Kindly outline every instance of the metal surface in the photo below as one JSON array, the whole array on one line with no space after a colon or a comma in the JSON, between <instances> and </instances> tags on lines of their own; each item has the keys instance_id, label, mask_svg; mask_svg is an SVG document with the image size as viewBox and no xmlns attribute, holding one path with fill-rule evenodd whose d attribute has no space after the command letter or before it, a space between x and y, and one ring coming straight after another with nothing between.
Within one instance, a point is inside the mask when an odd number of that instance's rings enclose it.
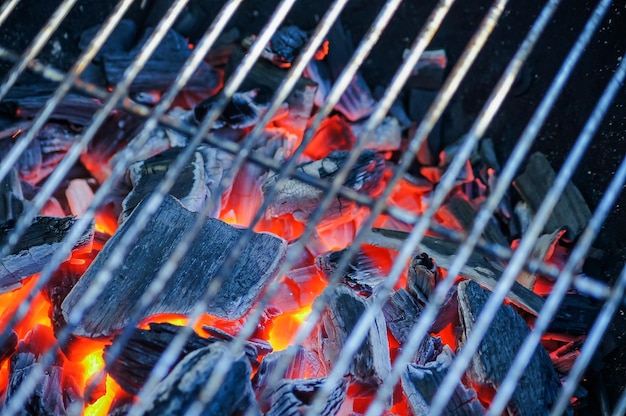
<instances>
[{"instance_id":1,"label":"metal surface","mask_svg":"<svg viewBox=\"0 0 626 416\"><path fill-rule=\"evenodd\" d=\"M236 156L232 171L220 183L218 189L138 302L137 312L110 353L107 367L122 349L146 309L159 294L199 232L208 213L220 202L221 190L226 189L246 162L253 162L277 172L281 181L294 177L324 190L326 195L306 227L302 238L293 244L279 275L291 270L329 205L339 194L371 209L348 252L356 253L380 212L413 225L413 229L400 251L383 286L360 319L307 415L317 415L335 386L341 381L350 361L422 238L430 230L461 244L446 279L437 284L432 302L427 306L367 412L367 416L382 414L404 368L427 334L446 294L473 251L481 249L508 261L499 282L432 402L431 414L443 414L446 405L521 269L540 270L557 282L494 399L489 415L502 413L535 349L571 285L606 302L561 392L553 413L562 415L618 305L623 302L626 270L612 288L603 282L575 274L626 182L626 160L621 165L584 232L577 242L563 270L529 257L554 207L623 82L626 66L623 59L575 144L550 191L515 251L483 242L480 237L504 195L575 66L612 2L600 1L526 127L467 235L433 224L433 218L451 190L460 171L502 105L522 67L557 8L559 0L548 1L487 100L431 198L427 211L419 217L400 208L387 206L386 201L441 116L506 8L507 0L495 0L415 132L383 195L375 200L341 186L365 145L360 139L336 179L329 183L311 178L295 169L297 160L367 58L401 4L401 0L390 0L385 4L331 90L323 107L318 109L304 135L303 143L285 165L253 153L251 148L293 88L308 63L349 0L336 0L323 16L307 44L272 97L269 109L241 144L220 141L209 130L243 82L273 34L280 27L296 0L282 0L231 78L226 81L220 99L198 127L184 125L165 114L180 90L185 86L241 4L241 0L228 0L195 47L173 84L153 109L127 100L129 86L184 9L188 1L175 2L111 93L79 79L84 69L92 61L134 0L122 0L67 74L34 60L77 1L64 0L34 41L23 53L0 44L0 57L15 63L0 87L0 99L8 93L22 72L28 69L60 85L34 120L30 130L20 139L0 165L0 180L4 179L71 88L103 100L104 105L42 187L0 251L2 258L9 254L30 223L37 216L113 109L122 109L146 118L136 143L124 150L110 177L99 188L88 210L77 222L39 276L31 293L21 304L0 335L0 345L7 339L13 326L27 315L34 299L68 255L119 178L126 172L134 151L140 148L158 125L169 126L190 136L190 144L177 158L136 219L137 226L123 237L109 263L98 273L94 284L70 315L66 327L57 334L57 344L49 349L1 412L8 415L19 414L40 378L54 361L59 347L64 347L87 309L94 307L116 269L122 265L131 245L156 211L198 145L204 140ZM252 234L251 229L261 219L276 189L268 194L258 212L199 303L195 305L187 323L161 357L128 414L142 415L155 395L154 387L168 372L192 331ZM399 67L364 128L364 138L380 124L405 85L412 69L442 24L455 0L441 0L417 35L403 64ZM201 414L205 404L215 396L233 362L257 327L271 296L280 288L275 280L247 318L231 345L230 353L222 359L187 414ZM286 369L298 346L313 332L327 301L328 294L349 262L350 255L343 256L324 293L314 302L311 313L292 338L292 345L279 365ZM19 1L6 2L0 11L0 26L6 22ZM70 414L81 414L82 404L70 409ZM614 411L626 407L624 395ZM92 381L88 389L97 387L98 378Z\"/></svg>"}]
</instances>

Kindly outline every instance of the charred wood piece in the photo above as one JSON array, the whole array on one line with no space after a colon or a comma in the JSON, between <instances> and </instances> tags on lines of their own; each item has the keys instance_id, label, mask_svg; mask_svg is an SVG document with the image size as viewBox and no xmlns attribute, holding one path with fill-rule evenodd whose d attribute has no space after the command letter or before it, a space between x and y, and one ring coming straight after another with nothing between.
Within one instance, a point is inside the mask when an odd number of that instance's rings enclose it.
<instances>
[{"instance_id":1,"label":"charred wood piece","mask_svg":"<svg viewBox=\"0 0 626 416\"><path fill-rule=\"evenodd\" d=\"M409 292L424 305L428 303L428 300L436 285L439 279L439 274L436 263L434 261L427 253L421 253L413 257L409 265L407 275L407 281L406 285Z\"/></svg>"},{"instance_id":2,"label":"charred wood piece","mask_svg":"<svg viewBox=\"0 0 626 416\"><path fill-rule=\"evenodd\" d=\"M4 362L8 358L15 352L18 341L17 333L11 331L7 337L2 345L0 345L0 364Z\"/></svg>"},{"instance_id":3,"label":"charred wood piece","mask_svg":"<svg viewBox=\"0 0 626 416\"><path fill-rule=\"evenodd\" d=\"M213 123L212 128L217 129L228 127L235 129L243 129L254 126L261 118L269 106L270 92L262 88L256 88L249 91L235 93L222 112L218 119ZM193 111L193 119L195 123L200 124L221 96L218 95L210 98L196 105Z\"/></svg>"},{"instance_id":4,"label":"charred wood piece","mask_svg":"<svg viewBox=\"0 0 626 416\"><path fill-rule=\"evenodd\" d=\"M497 389L504 379L521 345L531 331L523 318L509 305L501 306L493 318L489 330L485 336L466 373L473 384L490 388ZM548 354L543 347L539 345L521 377L506 409L512 414L521 415L534 415L547 413L554 403L561 386L560 381ZM459 314L462 331L459 342L461 346L472 333L474 323L480 314L491 293L473 281L464 281L458 285Z\"/></svg>"},{"instance_id":5,"label":"charred wood piece","mask_svg":"<svg viewBox=\"0 0 626 416\"><path fill-rule=\"evenodd\" d=\"M148 330L136 329L118 356L110 366L109 373L114 380L127 392L131 394L137 394L144 384L157 361L175 336L180 327L166 323L151 323ZM188 354L217 341L210 339L202 338L193 331L188 338L186 344L181 350L176 363L181 360ZM109 351L118 341L119 336L113 339L112 345L104 348L104 360L110 360Z\"/></svg>"},{"instance_id":6,"label":"charred wood piece","mask_svg":"<svg viewBox=\"0 0 626 416\"><path fill-rule=\"evenodd\" d=\"M257 360L259 356L271 353L273 349L270 343L264 340L256 338L247 339L244 349L245 354L249 357L251 364L255 365L259 364ZM234 341L235 337L227 332L215 327L203 326L203 330L215 339L228 342Z\"/></svg>"},{"instance_id":7,"label":"charred wood piece","mask_svg":"<svg viewBox=\"0 0 626 416\"><path fill-rule=\"evenodd\" d=\"M15 168L17 168L20 179L32 185L39 183L53 171L71 146L75 142L76 135L65 126L57 123L48 123L40 130L16 163ZM14 139L4 139L0 140L0 159L4 159L12 147L15 140L20 140L20 132L18 131Z\"/></svg>"},{"instance_id":8,"label":"charred wood piece","mask_svg":"<svg viewBox=\"0 0 626 416\"><path fill-rule=\"evenodd\" d=\"M363 250L359 250L350 262L347 268L341 275L340 282L354 289L364 296L370 296L375 288L377 286L384 281L385 276L381 267L377 264L376 260L372 258ZM316 257L315 262L317 268L322 271L327 280L331 280L333 274L337 269L338 263L348 250L344 250L334 251Z\"/></svg>"},{"instance_id":9,"label":"charred wood piece","mask_svg":"<svg viewBox=\"0 0 626 416\"><path fill-rule=\"evenodd\" d=\"M215 367L225 356L229 355L228 344L221 342L217 342L192 352L176 365L170 374L156 386L156 396L145 415L184 414L199 397L211 376ZM204 416L227 416L236 414L261 415L257 405L250 381L252 370L247 359L241 354L233 363L213 398L205 404L200 414Z\"/></svg>"},{"instance_id":10,"label":"charred wood piece","mask_svg":"<svg viewBox=\"0 0 626 416\"><path fill-rule=\"evenodd\" d=\"M262 52L261 56L268 60L280 68L288 68L294 60L308 39L308 34L303 30L296 26L284 26L277 30L271 38L269 43ZM248 50L256 38L256 36L252 35L242 40L242 46Z\"/></svg>"},{"instance_id":11,"label":"charred wood piece","mask_svg":"<svg viewBox=\"0 0 626 416\"><path fill-rule=\"evenodd\" d=\"M169 30L130 86L130 92L159 90L164 92L174 81L180 68L184 65L191 53L187 40L182 36L173 30ZM141 37L133 21L129 20L124 20L97 55L95 61L100 67L109 85L115 85L122 79L127 68L133 61L153 32L152 28L147 28ZM218 73L206 63L202 63L198 68L186 86L186 90L195 90L214 91L220 86L220 78ZM89 42L95 35L100 26L96 26L85 31L81 36L79 47L86 48ZM138 37L142 38L138 42L134 42ZM94 79L89 81L98 81Z\"/></svg>"},{"instance_id":12,"label":"charred wood piece","mask_svg":"<svg viewBox=\"0 0 626 416\"><path fill-rule=\"evenodd\" d=\"M326 379L322 378L316 379L283 380L272 396L271 406L264 416L299 416L307 413L317 393L321 388ZM317 414L321 416L333 416L337 414L346 397L346 383L344 382L336 386L326 400L326 404Z\"/></svg>"},{"instance_id":13,"label":"charred wood piece","mask_svg":"<svg viewBox=\"0 0 626 416\"><path fill-rule=\"evenodd\" d=\"M165 176L170 166L182 151L184 148L177 147L165 151L143 161L137 162L128 167L128 180L132 186L132 190L122 203L122 221L125 221L140 202L154 191ZM170 194L177 198L185 208L192 212L198 212L202 209L207 197L204 160L200 152L195 152L191 160L183 169L170 190Z\"/></svg>"},{"instance_id":14,"label":"charred wood piece","mask_svg":"<svg viewBox=\"0 0 626 416\"><path fill-rule=\"evenodd\" d=\"M54 217L36 217L24 234L13 248L10 254L0 262L0 293L4 293L20 287L24 279L41 271L47 262L59 248L70 229L77 220L73 217L58 218ZM74 243L73 249L85 248L90 246L93 240L94 230L93 225L86 229L80 239ZM4 245L7 241L15 226L15 221L12 220L0 225L0 245Z\"/></svg>"},{"instance_id":15,"label":"charred wood piece","mask_svg":"<svg viewBox=\"0 0 626 416\"><path fill-rule=\"evenodd\" d=\"M400 288L392 296L388 298L382 309L383 314L385 318L387 326L391 333L398 342L403 345L407 342L411 329L417 322L421 313L422 308L416 300L404 289ZM441 352L443 345L440 338L427 335L420 346L415 353L411 362L421 365L434 360Z\"/></svg>"},{"instance_id":16,"label":"charred wood piece","mask_svg":"<svg viewBox=\"0 0 626 416\"><path fill-rule=\"evenodd\" d=\"M35 86L25 85L12 88L10 92L0 105L0 114L5 114L14 117L30 119L35 118L53 94L55 89L46 89L43 91ZM70 93L68 93L54 109L49 118L53 120L64 121L75 126L84 126L89 124L94 114L102 107L102 103L97 99Z\"/></svg>"},{"instance_id":17,"label":"charred wood piece","mask_svg":"<svg viewBox=\"0 0 626 416\"><path fill-rule=\"evenodd\" d=\"M282 182L278 182L278 175L274 174L265 181L262 186L263 193L267 194L271 189L277 189L277 193L268 206L268 215L273 218L291 212L297 221L303 222L307 221L313 211L324 197L325 191L292 178ZM359 157L343 185L354 190L369 193L376 193L380 187L384 169L384 160L381 155L371 150L365 150ZM348 159L348 151L334 151L321 160L300 164L296 169L314 178L326 180L332 180ZM330 220L350 213L356 208L356 204L343 198L339 197L330 206L325 215L325 219Z\"/></svg>"},{"instance_id":18,"label":"charred wood piece","mask_svg":"<svg viewBox=\"0 0 626 416\"><path fill-rule=\"evenodd\" d=\"M0 183L0 223L3 223L9 220L15 220L20 216L24 208L24 197L22 188L16 168L12 168L8 174Z\"/></svg>"},{"instance_id":19,"label":"charred wood piece","mask_svg":"<svg viewBox=\"0 0 626 416\"><path fill-rule=\"evenodd\" d=\"M516 178L513 184L524 200L529 206L533 213L537 211L549 190L553 186L556 174L545 156L538 152L530 156L524 172ZM549 234L562 227L567 227L574 237L581 233L591 217L591 211L576 186L570 182L561 196L544 228L544 232Z\"/></svg>"},{"instance_id":20,"label":"charred wood piece","mask_svg":"<svg viewBox=\"0 0 626 416\"><path fill-rule=\"evenodd\" d=\"M142 231L131 248L122 267L115 271L109 284L99 300L99 307L86 312L80 324L74 331L75 335L96 337L110 334L123 328L134 312L135 302L146 290L184 235L184 231L195 221L197 214L188 211L173 197L167 196L157 212ZM202 297L245 230L233 227L217 219L208 218L197 238L161 292L161 296L143 313L142 318L161 313L187 314ZM249 310L263 289L276 275L286 253L286 241L268 233L254 233L248 244L242 251L207 308L207 313L229 320L239 319ZM64 301L62 307L66 317L95 279L99 271L113 254L120 239L134 226L136 213L141 211L142 202L105 245L83 276Z\"/></svg>"},{"instance_id":21,"label":"charred wood piece","mask_svg":"<svg viewBox=\"0 0 626 416\"><path fill-rule=\"evenodd\" d=\"M567 230L564 226L549 234L544 234L537 239L532 251L530 257L544 262L550 258L555 251L558 244L563 240ZM538 278L538 274L527 270L522 270L517 277L517 282L529 289L533 289Z\"/></svg>"},{"instance_id":22,"label":"charred wood piece","mask_svg":"<svg viewBox=\"0 0 626 416\"><path fill-rule=\"evenodd\" d=\"M368 303L348 287L339 284L332 292L328 303L322 315L319 327L319 339L323 360L328 370L332 369L333 364L338 358L350 334L361 316L368 307ZM370 328L368 335L355 353L351 364L346 375L350 376L357 382L366 387L376 387L386 378L390 371L389 348L384 317L379 314Z\"/></svg>"},{"instance_id":23,"label":"charred wood piece","mask_svg":"<svg viewBox=\"0 0 626 416\"><path fill-rule=\"evenodd\" d=\"M444 346L442 352L437 357L436 361L432 361L423 365L413 364L408 364L401 376L401 382L402 388L408 400L410 409L413 415L425 415L430 413L430 404L437 390L453 361L454 355L448 346ZM445 415L462 416L484 415L484 410L479 401L476 392L472 389L459 384L455 389L444 411Z\"/></svg>"},{"instance_id":24,"label":"charred wood piece","mask_svg":"<svg viewBox=\"0 0 626 416\"><path fill-rule=\"evenodd\" d=\"M494 288L503 270L503 266L495 258L475 252L474 251L459 274L464 278L473 280L482 286L492 289ZM458 250L458 244L443 239L430 236L424 236L421 242L416 248L416 255L426 251L436 261L438 266L447 270L451 265ZM518 283L515 283L507 296L508 300L525 311L537 316L544 302L541 297ZM367 242L375 246L389 248L395 250L400 250L409 233L387 229L375 228L368 235Z\"/></svg>"}]
</instances>

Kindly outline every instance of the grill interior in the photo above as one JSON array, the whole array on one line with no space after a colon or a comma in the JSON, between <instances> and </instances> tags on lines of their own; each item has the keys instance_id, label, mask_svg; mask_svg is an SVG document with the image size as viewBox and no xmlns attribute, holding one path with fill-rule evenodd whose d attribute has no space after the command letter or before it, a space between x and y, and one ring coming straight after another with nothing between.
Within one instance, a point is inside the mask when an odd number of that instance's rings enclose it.
<instances>
[{"instance_id":1,"label":"grill interior","mask_svg":"<svg viewBox=\"0 0 626 416\"><path fill-rule=\"evenodd\" d=\"M339 197L365 208L368 213L330 278L331 282L299 326L288 329L295 337L281 365L287 365L324 315L335 285L361 244L373 242L371 229L380 213L404 231L384 283L369 298L363 313L324 381L301 412L322 415L337 386L342 384L351 360L415 252L429 235L453 244L454 253L446 267L448 274L438 283L402 349L398 350L390 372L362 408L341 408L340 413L401 414L403 410L388 410L403 371L442 310L441 302L472 254L485 253L502 262L503 268L480 315L429 404L430 414L446 414L453 390L461 382L505 298L511 303L511 288L522 270L538 271L553 283L537 317L528 314L532 330L492 397L480 399L490 414L503 413L531 356L556 315L563 297L572 290L597 304L597 312L550 410L555 415L574 410L579 414L623 414L626 407L624 387L624 290L626 274L622 232L624 196L619 196L626 177L624 158L624 42L618 35L626 9L609 1L572 6L555 1L533 6L511 1L480 2L442 1L417 5L394 1L370 3L356 1L318 2L314 5L297 1L229 2L95 2L70 0L42 6L30 1L6 1L0 12L0 54L3 79L0 96L6 108L22 87L47 83L49 101L30 116L7 120L0 141L12 141L0 165L0 179L7 179L34 137L64 104L59 104L70 91L101 101L101 110L77 129L78 138L49 176L26 195L30 201L3 240L2 257L7 260L24 232L67 178L72 178L81 155L113 112L137 116L137 137L146 136L159 125L190 138L187 145L145 201L124 241L111 254L62 328L4 405L3 414L19 414L54 361L56 352L72 342L72 334L107 289L98 288L125 260L136 237L153 216L199 143L233 155L232 169L201 209L207 215L220 201L222 192L239 170L252 165L323 190L324 199L302 225L304 236L290 242L281 271L295 270L324 215ZM290 93L309 60L321 46L339 15L356 49L327 96L310 117L302 140L306 144L329 115L358 70L372 90L381 87L375 107L364 123L362 139L382 122L396 99L405 99L411 73L424 51L446 49L447 63L442 81L412 127L403 130L402 148L387 153L395 168L384 192L392 193L398 181L414 171L418 150L439 129L438 150L456 149L419 215L388 202L387 196L374 198L341 185L363 150L358 139L347 156L346 173L333 180L314 178L295 166L305 146L292 157L279 162L251 149ZM239 141L224 140L214 129L235 93L244 90L249 72L275 31L285 24L294 24L310 32L310 39L271 96L267 110ZM514 249L480 238L495 209L514 194L511 185L536 150L545 154L558 176ZM111 33L102 33L88 49L78 50L79 35L96 24L115 26L123 17L157 29L117 83L96 84L85 69ZM257 36L237 68L230 68L204 119L194 126L167 113L178 91L193 81L196 66L206 60L217 65L228 31L237 27L232 44L253 33ZM463 232L435 220L440 206L446 202L473 149L490 137L500 167L473 223ZM571 179L593 211L589 221L568 247L568 256L559 266L531 256L555 203ZM160 102L146 106L130 85L171 27L183 34L194 48L175 83L159 92ZM117 191L115 180L101 180L91 209L87 209L42 268L28 298L4 314L0 345L5 345L13 330L32 312L36 297L78 241L100 207ZM272 291L281 290L277 278L257 301L205 385L186 412L201 415L215 397L247 341L265 318ZM134 400L119 412L142 415L154 398L156 385L167 373L192 332L189 327L179 333ZM252 236L243 232L217 275L216 288L188 308L190 327L201 317ZM189 224L170 260L157 273L166 279L174 275L180 260L203 228L203 220ZM107 175L124 177L129 161L122 159ZM71 414L84 412L83 398L67 409ZM130 337L135 324L118 331ZM272 200L266 193L264 211Z\"/></svg>"}]
</instances>

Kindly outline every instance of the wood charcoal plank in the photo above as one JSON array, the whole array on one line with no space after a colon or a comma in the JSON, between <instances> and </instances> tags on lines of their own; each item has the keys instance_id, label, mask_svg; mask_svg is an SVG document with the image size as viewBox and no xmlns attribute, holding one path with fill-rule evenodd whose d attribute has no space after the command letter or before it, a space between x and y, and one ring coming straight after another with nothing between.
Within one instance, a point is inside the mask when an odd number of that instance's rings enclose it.
<instances>
[{"instance_id":1,"label":"wood charcoal plank","mask_svg":"<svg viewBox=\"0 0 626 416\"><path fill-rule=\"evenodd\" d=\"M357 322L368 306L368 303L348 287L339 284L333 291L328 304L322 315L319 333L319 339L323 358L328 370L332 369L333 364L337 359L348 337L354 328ZM386 332L386 325L383 316L379 314L370 328L368 335L363 341L359 349L355 352L353 360L348 372L357 381L367 386L377 386L386 378L390 371L389 347Z\"/></svg>"},{"instance_id":2,"label":"wood charcoal plank","mask_svg":"<svg viewBox=\"0 0 626 416\"><path fill-rule=\"evenodd\" d=\"M145 415L184 414L196 400L210 378L216 365L227 354L228 345L222 342L217 342L192 352L179 362L169 375L157 385L155 398ZM205 404L201 416L228 416L236 414L257 415L261 414L256 403L250 380L252 370L248 361L242 353L233 363L212 400Z\"/></svg>"},{"instance_id":3,"label":"wood charcoal plank","mask_svg":"<svg viewBox=\"0 0 626 416\"><path fill-rule=\"evenodd\" d=\"M493 318L489 330L481 342L478 352L474 355L466 374L473 383L497 389L504 379L524 340L531 331L523 318L509 305L501 306ZM508 405L508 409L512 414L523 415L547 414L554 403L561 386L559 378L545 349L539 345L520 379ZM461 349L465 340L471 335L474 323L481 312L491 293L473 281L464 281L458 285L459 313L462 330L460 339Z\"/></svg>"},{"instance_id":4,"label":"wood charcoal plank","mask_svg":"<svg viewBox=\"0 0 626 416\"><path fill-rule=\"evenodd\" d=\"M530 156L524 172L516 178L513 184L522 197L529 205L533 213L537 211L555 180L556 174L545 156L538 152ZM561 196L544 228L544 232L549 234L566 225L575 237L581 233L591 217L591 212L582 195L575 185L570 181Z\"/></svg>"},{"instance_id":5,"label":"wood charcoal plank","mask_svg":"<svg viewBox=\"0 0 626 416\"><path fill-rule=\"evenodd\" d=\"M283 380L272 396L272 403L270 408L265 414L265 416L299 416L307 413L316 395L323 385L325 378L311 379ZM325 406L316 414L320 416L333 416L338 413L346 397L346 383L340 383L334 387L333 391L327 397Z\"/></svg>"},{"instance_id":6,"label":"wood charcoal plank","mask_svg":"<svg viewBox=\"0 0 626 416\"><path fill-rule=\"evenodd\" d=\"M9 255L0 261L0 293L4 293L21 287L22 280L42 270L47 262L59 248L70 229L77 220L73 217L58 218L54 217L36 217L13 249ZM83 233L79 240L74 243L73 249L88 247L93 241L94 230L93 223ZM0 247L8 241L8 236L14 231L15 221L9 221L0 225Z\"/></svg>"},{"instance_id":7,"label":"wood charcoal plank","mask_svg":"<svg viewBox=\"0 0 626 416\"><path fill-rule=\"evenodd\" d=\"M128 254L123 265L113 273L112 280L99 297L98 306L86 312L73 334L92 337L108 335L123 328L129 320L137 300L146 290L182 238L186 229L194 221L197 214L189 212L173 197L167 196L159 209L138 237ZM161 292L161 296L144 312L143 317L164 313L187 314L200 299L245 230L231 226L217 219L208 218L198 236ZM262 290L275 276L285 257L286 241L268 233L254 233L247 245L237 257L236 262L209 305L206 312L219 317L232 320L241 318L250 308ZM94 281L99 271L113 254L119 241L135 223L136 213L141 211L142 203L106 244L80 280L63 302L62 307L66 319L73 308Z\"/></svg>"}]
</instances>

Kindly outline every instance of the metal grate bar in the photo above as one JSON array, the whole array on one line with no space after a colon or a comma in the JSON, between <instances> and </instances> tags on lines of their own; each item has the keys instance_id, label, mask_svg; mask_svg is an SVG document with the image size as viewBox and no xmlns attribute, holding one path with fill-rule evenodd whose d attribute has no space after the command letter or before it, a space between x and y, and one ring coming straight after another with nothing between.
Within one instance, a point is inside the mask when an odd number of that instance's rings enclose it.
<instances>
[{"instance_id":1,"label":"metal grate bar","mask_svg":"<svg viewBox=\"0 0 626 416\"><path fill-rule=\"evenodd\" d=\"M30 46L24 51L18 64L12 68L7 76L0 85L0 100L2 100L11 87L15 84L19 76L24 70L29 62L33 60L41 51L50 38L75 4L77 0L65 0L56 10L46 24L36 36ZM15 5L11 2L4 11L10 11ZM8 13L3 17L8 16Z\"/></svg>"},{"instance_id":2,"label":"metal grate bar","mask_svg":"<svg viewBox=\"0 0 626 416\"><path fill-rule=\"evenodd\" d=\"M0 28L4 23L5 21L9 16L18 4L20 0L12 0L4 2L0 10Z\"/></svg>"},{"instance_id":3,"label":"metal grate bar","mask_svg":"<svg viewBox=\"0 0 626 416\"><path fill-rule=\"evenodd\" d=\"M604 195L588 225L580 237L566 264L552 290L534 325L534 329L524 342L505 379L500 386L492 404L490 411L492 415L502 413L517 383L540 341L540 337L547 329L573 279L573 276L597 235L626 180L626 159L624 159ZM601 121L616 93L623 83L626 70L626 65L622 62L586 124L582 133L592 137Z\"/></svg>"}]
</instances>

